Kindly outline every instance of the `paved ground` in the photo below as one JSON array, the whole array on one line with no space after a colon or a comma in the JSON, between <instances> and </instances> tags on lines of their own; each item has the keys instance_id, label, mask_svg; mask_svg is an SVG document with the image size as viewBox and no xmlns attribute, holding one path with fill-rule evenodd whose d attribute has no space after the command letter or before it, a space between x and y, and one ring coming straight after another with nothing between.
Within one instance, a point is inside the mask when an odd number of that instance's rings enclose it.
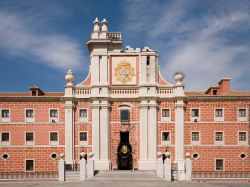
<instances>
[{"instance_id":1,"label":"paved ground","mask_svg":"<svg viewBox=\"0 0 250 187\"><path fill-rule=\"evenodd\" d=\"M0 187L249 187L250 183L230 182L167 182L160 179L155 176L154 172L129 172L125 171L125 172L120 171L118 172L101 172L94 177L83 182L68 182L46 181L22 182L0 182Z\"/></svg>"}]
</instances>

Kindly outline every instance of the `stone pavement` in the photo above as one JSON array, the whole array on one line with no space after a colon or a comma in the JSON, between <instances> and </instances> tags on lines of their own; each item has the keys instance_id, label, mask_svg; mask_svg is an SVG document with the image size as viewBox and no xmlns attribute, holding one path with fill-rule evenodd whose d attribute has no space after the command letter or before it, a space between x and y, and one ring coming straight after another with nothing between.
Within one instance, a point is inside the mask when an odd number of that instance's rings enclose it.
<instances>
[{"instance_id":1,"label":"stone pavement","mask_svg":"<svg viewBox=\"0 0 250 187\"><path fill-rule=\"evenodd\" d=\"M155 176L155 172L149 171L110 171L100 172L94 177L83 182L68 182L46 181L20 182L0 182L0 187L249 187L250 183L230 182L167 182L160 179Z\"/></svg>"}]
</instances>

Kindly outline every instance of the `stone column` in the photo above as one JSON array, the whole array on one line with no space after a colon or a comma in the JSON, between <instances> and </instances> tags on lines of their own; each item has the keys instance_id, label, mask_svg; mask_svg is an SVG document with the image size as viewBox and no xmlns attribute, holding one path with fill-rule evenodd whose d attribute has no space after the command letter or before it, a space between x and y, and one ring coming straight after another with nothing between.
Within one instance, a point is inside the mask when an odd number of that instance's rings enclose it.
<instances>
[{"instance_id":1,"label":"stone column","mask_svg":"<svg viewBox=\"0 0 250 187\"><path fill-rule=\"evenodd\" d=\"M141 101L140 108L140 153L139 168L140 170L144 170L146 167L146 162L148 158L148 145L147 147L148 141L148 135L147 137L148 131L147 127L148 125L148 109L147 104L146 106L147 101Z\"/></svg>"},{"instance_id":2,"label":"stone column","mask_svg":"<svg viewBox=\"0 0 250 187\"><path fill-rule=\"evenodd\" d=\"M110 166L109 157L109 105L107 101L102 101L101 107L100 110L100 161L97 162L96 165L97 166L99 170L109 170Z\"/></svg>"},{"instance_id":3,"label":"stone column","mask_svg":"<svg viewBox=\"0 0 250 187\"><path fill-rule=\"evenodd\" d=\"M99 160L100 158L100 151L99 153L100 147L100 109L99 102L98 100L94 100L92 103L92 151L94 154L94 158L95 160Z\"/></svg>"},{"instance_id":4,"label":"stone column","mask_svg":"<svg viewBox=\"0 0 250 187\"><path fill-rule=\"evenodd\" d=\"M185 95L184 92L184 86L182 83L183 78L184 80L184 75L181 73L176 73L174 76L175 82L176 80L175 89L175 161L177 164L177 180L182 181L180 180L185 180L185 169L184 150L184 105L185 107L184 100Z\"/></svg>"}]
</instances>

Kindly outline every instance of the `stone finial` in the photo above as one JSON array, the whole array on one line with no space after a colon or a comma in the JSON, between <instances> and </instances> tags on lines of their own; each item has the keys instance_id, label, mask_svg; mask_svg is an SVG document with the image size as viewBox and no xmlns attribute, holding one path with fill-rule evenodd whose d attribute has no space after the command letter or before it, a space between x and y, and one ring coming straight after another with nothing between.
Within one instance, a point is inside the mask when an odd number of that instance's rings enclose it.
<instances>
[{"instance_id":1,"label":"stone finial","mask_svg":"<svg viewBox=\"0 0 250 187\"><path fill-rule=\"evenodd\" d=\"M59 156L62 160L63 159L65 155L62 153L61 152Z\"/></svg>"},{"instance_id":2,"label":"stone finial","mask_svg":"<svg viewBox=\"0 0 250 187\"><path fill-rule=\"evenodd\" d=\"M101 25L101 31L103 32L107 32L108 30L108 23L106 19L104 18L101 23L102 27Z\"/></svg>"},{"instance_id":3,"label":"stone finial","mask_svg":"<svg viewBox=\"0 0 250 187\"><path fill-rule=\"evenodd\" d=\"M182 72L176 72L173 76L174 80L176 81L176 85L179 86L183 85L182 84L182 82L185 76Z\"/></svg>"},{"instance_id":4,"label":"stone finial","mask_svg":"<svg viewBox=\"0 0 250 187\"><path fill-rule=\"evenodd\" d=\"M82 152L81 151L80 155L83 159L87 154L88 153Z\"/></svg>"},{"instance_id":5,"label":"stone finial","mask_svg":"<svg viewBox=\"0 0 250 187\"><path fill-rule=\"evenodd\" d=\"M157 156L159 159L162 155L162 152L158 151L160 152L157 152Z\"/></svg>"},{"instance_id":6,"label":"stone finial","mask_svg":"<svg viewBox=\"0 0 250 187\"><path fill-rule=\"evenodd\" d=\"M165 154L166 158L170 158L170 152L167 151Z\"/></svg>"},{"instance_id":7,"label":"stone finial","mask_svg":"<svg viewBox=\"0 0 250 187\"><path fill-rule=\"evenodd\" d=\"M89 152L87 155L89 159L93 157L94 155L94 153L93 152Z\"/></svg>"},{"instance_id":8,"label":"stone finial","mask_svg":"<svg viewBox=\"0 0 250 187\"><path fill-rule=\"evenodd\" d=\"M188 151L185 155L188 159L191 155Z\"/></svg>"},{"instance_id":9,"label":"stone finial","mask_svg":"<svg viewBox=\"0 0 250 187\"><path fill-rule=\"evenodd\" d=\"M66 74L65 78L67 82L66 86L73 86L74 78L74 76L72 70L68 70L67 74Z\"/></svg>"},{"instance_id":10,"label":"stone finial","mask_svg":"<svg viewBox=\"0 0 250 187\"><path fill-rule=\"evenodd\" d=\"M99 32L100 30L100 25L99 27L100 23L97 17L96 17L93 23L94 27L94 32Z\"/></svg>"}]
</instances>

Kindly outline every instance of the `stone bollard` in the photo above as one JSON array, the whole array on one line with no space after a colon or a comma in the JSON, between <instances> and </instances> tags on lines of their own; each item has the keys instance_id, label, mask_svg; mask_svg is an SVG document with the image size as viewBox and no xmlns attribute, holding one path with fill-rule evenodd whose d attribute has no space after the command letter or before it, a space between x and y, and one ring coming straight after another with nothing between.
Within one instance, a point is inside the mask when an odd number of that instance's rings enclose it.
<instances>
[{"instance_id":1,"label":"stone bollard","mask_svg":"<svg viewBox=\"0 0 250 187\"><path fill-rule=\"evenodd\" d=\"M162 154L163 153L159 152L157 154L156 172L157 177L159 177L163 179L164 177L164 170L163 163Z\"/></svg>"},{"instance_id":2,"label":"stone bollard","mask_svg":"<svg viewBox=\"0 0 250 187\"><path fill-rule=\"evenodd\" d=\"M186 153L186 158L187 156L186 161L186 177L187 181L192 181L192 160L190 158L191 154L190 153Z\"/></svg>"},{"instance_id":3,"label":"stone bollard","mask_svg":"<svg viewBox=\"0 0 250 187\"><path fill-rule=\"evenodd\" d=\"M63 160L64 156L65 155L61 153L60 156L61 160L60 158L58 168L59 169L58 174L59 172L58 181L64 181L65 179L65 161Z\"/></svg>"},{"instance_id":4,"label":"stone bollard","mask_svg":"<svg viewBox=\"0 0 250 187\"><path fill-rule=\"evenodd\" d=\"M90 152L92 153L88 153L87 156L88 157L87 164L87 178L90 178L94 176L94 171L95 173L94 166L94 160L93 159L94 153Z\"/></svg>"},{"instance_id":5,"label":"stone bollard","mask_svg":"<svg viewBox=\"0 0 250 187\"><path fill-rule=\"evenodd\" d=\"M86 178L86 161L84 157L86 156L86 153L82 152L81 154L80 152L81 157L80 164L80 181L84 181Z\"/></svg>"},{"instance_id":6,"label":"stone bollard","mask_svg":"<svg viewBox=\"0 0 250 187\"><path fill-rule=\"evenodd\" d=\"M165 153L166 158L164 162L164 180L171 182L172 177L171 168L171 164L170 153L168 152Z\"/></svg>"}]
</instances>

